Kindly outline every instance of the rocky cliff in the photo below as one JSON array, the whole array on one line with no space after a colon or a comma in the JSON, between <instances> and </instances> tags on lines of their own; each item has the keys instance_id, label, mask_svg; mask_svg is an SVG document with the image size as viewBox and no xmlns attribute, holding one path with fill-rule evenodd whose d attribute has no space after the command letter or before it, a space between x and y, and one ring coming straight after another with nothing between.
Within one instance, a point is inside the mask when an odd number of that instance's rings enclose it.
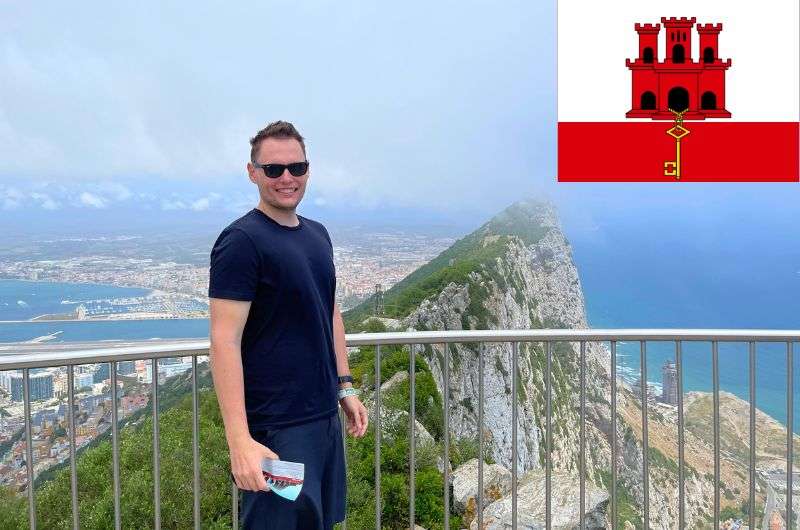
<instances>
[{"instance_id":1,"label":"rocky cliff","mask_svg":"<svg viewBox=\"0 0 800 530\"><path fill-rule=\"evenodd\" d=\"M588 328L579 275L553 205L534 201L515 203L388 291L384 298L390 323L403 330ZM511 400L518 401L518 463L521 474L538 472L545 465L545 350L541 343L519 344L519 393L512 396L512 348L508 343L450 345L450 432L455 439L473 439L477 436L479 349L484 348L484 437L491 460L509 469L511 462ZM579 450L578 343L556 343L552 362L553 422L553 466L558 475L556 487L566 498L575 494ZM587 399L586 446L587 481L592 488L608 489L611 465L610 354L603 344L587 343L586 356ZM650 415L650 528L676 528L678 515L676 427L668 412L653 406ZM641 528L642 480L641 412L637 396L619 381L617 434L620 448L618 456L620 527L626 519ZM704 436L689 428L686 433L686 521L689 528L703 528L713 512L713 476L708 474L708 463L714 460ZM444 392L442 345L428 345L422 353L440 393ZM723 471L730 480L741 474L741 464L734 459L723 461ZM746 497L745 488L729 488L724 502L734 506ZM347 320L359 322L368 317L369 301L345 315ZM502 512L501 499L486 508L485 515L490 519ZM586 507L596 522L598 509L606 510L607 502ZM523 505L537 514L544 511L530 505L540 501L527 499Z\"/></svg>"}]
</instances>

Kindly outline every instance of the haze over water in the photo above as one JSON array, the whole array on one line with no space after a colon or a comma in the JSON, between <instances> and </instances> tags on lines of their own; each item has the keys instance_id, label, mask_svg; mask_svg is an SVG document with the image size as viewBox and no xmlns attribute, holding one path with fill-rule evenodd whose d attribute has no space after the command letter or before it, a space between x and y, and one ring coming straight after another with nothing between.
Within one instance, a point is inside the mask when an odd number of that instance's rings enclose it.
<instances>
[{"instance_id":1,"label":"haze over water","mask_svg":"<svg viewBox=\"0 0 800 530\"><path fill-rule=\"evenodd\" d=\"M640 211L606 209L601 221L589 227L569 215L565 223L584 292L590 326L596 328L689 328L800 329L800 245L795 234L800 215L791 211L754 208L761 215L745 216L732 209L699 211L673 204L660 210L651 203L647 216ZM758 343L756 353L756 405L784 424L786 419L786 343ZM746 343L721 344L719 350L721 389L749 400L748 347ZM712 391L711 342L683 343L684 390ZM648 381L661 384L661 366L675 355L675 343L651 343L647 347ZM619 345L621 375L627 368L629 381L639 373L639 343ZM794 410L800 412L800 344L794 343ZM799 413L794 414L794 431L800 433Z\"/></svg>"}]
</instances>

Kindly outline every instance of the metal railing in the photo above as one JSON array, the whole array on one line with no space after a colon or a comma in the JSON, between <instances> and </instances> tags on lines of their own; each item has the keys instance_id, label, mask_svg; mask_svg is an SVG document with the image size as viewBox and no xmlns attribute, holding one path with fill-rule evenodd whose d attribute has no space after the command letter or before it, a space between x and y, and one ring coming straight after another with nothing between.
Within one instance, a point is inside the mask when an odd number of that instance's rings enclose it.
<instances>
[{"instance_id":1,"label":"metal railing","mask_svg":"<svg viewBox=\"0 0 800 530\"><path fill-rule=\"evenodd\" d=\"M556 329L552 330L510 330L368 333L347 335L347 346L375 346L375 390L372 415L375 435L375 527L381 528L381 345L409 345L409 413L410 460L409 473L409 519L411 529L415 527L415 345L443 344L444 348L442 372L444 429L443 433L444 451L444 527L449 528L450 506L449 446L450 442L450 343L481 343L478 353L478 470L475 514L479 529L483 523L484 495L484 362L486 343L509 343L512 351L512 432L511 483L512 523L515 528L518 520L518 409L517 400L519 343L542 343L545 347L545 526L549 529L552 523L552 397L553 344L560 342L579 343L580 410L579 441L580 527L585 529L586 457L586 345L591 342L610 342L611 360L611 472L610 517L613 526L617 520L617 463L619 450L617 436L617 343L624 341L639 342L642 449L643 520L645 528L649 527L648 412L646 345L650 341L674 341L678 389L679 528L685 528L685 508L683 380L683 342L711 342L713 395L714 497L714 529L720 526L720 424L719 343L741 342L749 344L749 450L749 527L755 529L755 410L755 345L762 342L784 343L786 347L787 422L786 455L787 477L786 509L788 530L796 527L792 517L793 411L793 343L800 341L800 330L714 330L632 329L591 330ZM34 499L30 380L30 369L66 366L68 370L68 392L71 501L73 528L79 528L76 467L74 369L77 364L111 363L114 526L121 528L117 395L117 364L122 361L148 359L152 364L153 455L155 528L160 528L158 369L158 358L192 356L193 515L195 528L200 528L199 430L197 356L209 354L208 340L178 340L112 345L106 343L0 344L0 370L23 370L28 509L30 528L36 528L36 508ZM233 527L238 526L238 492L234 483L231 489Z\"/></svg>"}]
</instances>

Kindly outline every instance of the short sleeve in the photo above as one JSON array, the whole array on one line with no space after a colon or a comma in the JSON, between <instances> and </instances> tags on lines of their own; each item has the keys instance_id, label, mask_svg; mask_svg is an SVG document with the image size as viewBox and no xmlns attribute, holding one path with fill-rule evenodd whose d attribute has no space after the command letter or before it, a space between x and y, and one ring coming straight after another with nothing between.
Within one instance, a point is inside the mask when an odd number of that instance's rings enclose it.
<instances>
[{"instance_id":1,"label":"short sleeve","mask_svg":"<svg viewBox=\"0 0 800 530\"><path fill-rule=\"evenodd\" d=\"M208 294L209 298L216 298L246 301L253 301L256 296L260 272L260 260L256 249L252 241L242 230L234 228L223 231L215 243L210 255L209 287Z\"/></svg>"}]
</instances>

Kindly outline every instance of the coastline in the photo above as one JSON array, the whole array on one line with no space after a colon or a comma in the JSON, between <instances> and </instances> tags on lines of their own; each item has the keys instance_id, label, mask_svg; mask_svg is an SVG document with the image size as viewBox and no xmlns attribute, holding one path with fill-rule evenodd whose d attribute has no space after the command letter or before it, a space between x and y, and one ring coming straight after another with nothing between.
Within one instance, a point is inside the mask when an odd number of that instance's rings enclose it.
<instances>
[{"instance_id":1,"label":"coastline","mask_svg":"<svg viewBox=\"0 0 800 530\"><path fill-rule=\"evenodd\" d=\"M123 285L98 282L81 282L67 281L47 278L47 279L36 280L25 278L17 278L0 276L0 281L16 281L30 283L44 283L57 284L55 283L82 286L90 285L95 286L119 288L145 289L151 292L144 296L151 296L154 292L158 291L159 294L172 294L165 291L161 291L150 287L138 285Z\"/></svg>"},{"instance_id":2,"label":"coastline","mask_svg":"<svg viewBox=\"0 0 800 530\"><path fill-rule=\"evenodd\" d=\"M88 315L81 319L74 311L56 311L40 313L29 318L20 318L0 319L0 323L11 324L53 322L100 321L195 319L209 318L208 310L192 309L187 309L185 313L155 310L151 311L125 311L96 315ZM96 301L109 301L118 298L137 298L147 303L147 299L169 298L193 300L197 302L204 302L201 296L195 294L171 291L140 285L127 285L103 282L80 282L51 279L34 280L27 278L14 278L2 276L0 282L19 283L46 285L50 288L57 288L62 285L66 289L70 288L87 289L120 289L141 291L135 294L127 294L116 296L99 296ZM84 299L72 301L70 296L67 300L62 299L61 303L76 306L88 301Z\"/></svg>"}]
</instances>

